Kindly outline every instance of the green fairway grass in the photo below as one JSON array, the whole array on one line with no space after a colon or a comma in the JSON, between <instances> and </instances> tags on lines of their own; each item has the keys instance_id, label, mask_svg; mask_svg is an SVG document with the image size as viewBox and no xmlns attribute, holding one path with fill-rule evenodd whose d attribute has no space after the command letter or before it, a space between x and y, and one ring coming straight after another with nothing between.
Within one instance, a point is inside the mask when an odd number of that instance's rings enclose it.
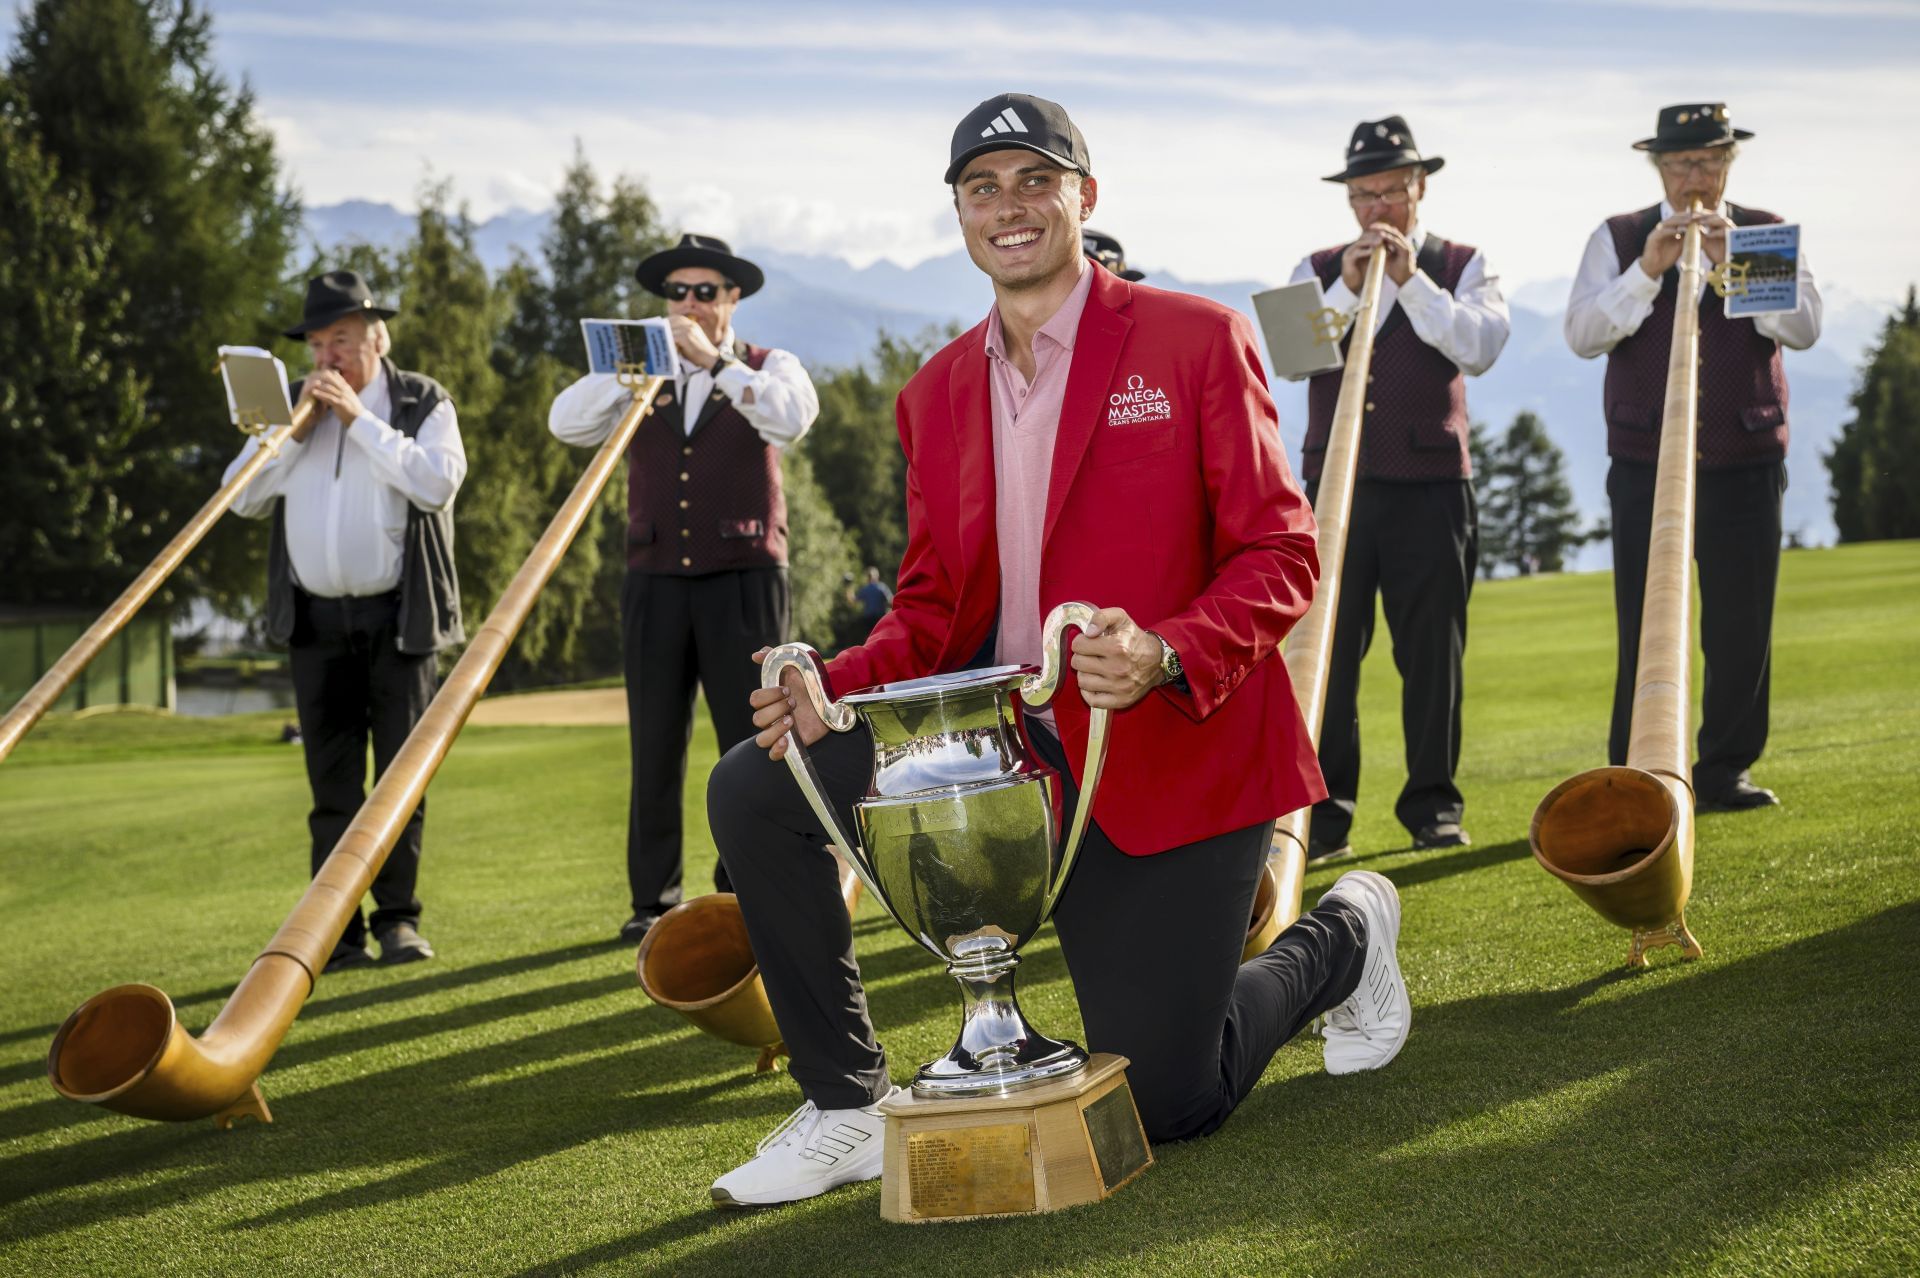
<instances>
[{"instance_id":1,"label":"green fairway grass","mask_svg":"<svg viewBox=\"0 0 1920 1278\"><path fill-rule=\"evenodd\" d=\"M78 1002L116 982L148 981L172 994L189 1029L203 1029L305 886L307 795L299 747L278 743L282 714L199 721L128 715L48 721L0 769L0 1274L1215 1274L1917 1274L1920 1261L1920 542L1787 553L1775 630L1772 741L1754 779L1780 791L1780 808L1701 818L1690 921L1707 954L1694 964L1657 950L1651 972L1625 972L1627 940L1533 863L1525 838L1532 807L1559 780L1603 761L1614 651L1609 577L1599 573L1479 584L1472 604L1463 769L1472 848L1416 855L1390 813L1402 777L1397 689L1384 627L1362 680L1366 771L1354 841L1362 866L1389 874L1405 899L1400 956L1414 1000L1413 1034L1395 1063L1375 1075L1326 1076L1317 1038L1292 1042L1220 1134L1155 1150L1158 1165L1106 1203L1039 1218L907 1228L881 1222L875 1184L765 1213L715 1212L707 1190L799 1101L786 1075L753 1076L752 1053L702 1036L638 992L631 948L609 942L624 918L627 751L622 728L472 728L461 737L430 792L421 893L435 962L325 977L262 1078L273 1124L149 1123L57 1098L44 1076L50 1036ZM952 981L868 902L855 930L874 1015L897 1081L946 1048L959 1021ZM1043 1032L1079 1034L1072 994L1050 929L1025 955L1022 1002ZM712 883L703 798L714 743L702 717L688 785L689 890ZM1344 867L1309 875L1310 905Z\"/></svg>"}]
</instances>

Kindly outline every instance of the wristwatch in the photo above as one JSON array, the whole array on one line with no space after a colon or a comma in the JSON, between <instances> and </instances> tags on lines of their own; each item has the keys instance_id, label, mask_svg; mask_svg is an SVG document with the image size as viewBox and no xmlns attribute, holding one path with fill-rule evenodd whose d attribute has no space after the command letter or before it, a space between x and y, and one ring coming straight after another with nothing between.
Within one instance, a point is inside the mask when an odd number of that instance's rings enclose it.
<instances>
[{"instance_id":1,"label":"wristwatch","mask_svg":"<svg viewBox=\"0 0 1920 1278\"><path fill-rule=\"evenodd\" d=\"M723 349L718 354L714 362L707 371L716 379L729 364L736 362L733 354Z\"/></svg>"},{"instance_id":2,"label":"wristwatch","mask_svg":"<svg viewBox=\"0 0 1920 1278\"><path fill-rule=\"evenodd\" d=\"M1184 692L1187 686L1184 674L1184 667L1178 653L1163 637L1155 634L1161 645L1160 667L1168 684L1174 685Z\"/></svg>"}]
</instances>

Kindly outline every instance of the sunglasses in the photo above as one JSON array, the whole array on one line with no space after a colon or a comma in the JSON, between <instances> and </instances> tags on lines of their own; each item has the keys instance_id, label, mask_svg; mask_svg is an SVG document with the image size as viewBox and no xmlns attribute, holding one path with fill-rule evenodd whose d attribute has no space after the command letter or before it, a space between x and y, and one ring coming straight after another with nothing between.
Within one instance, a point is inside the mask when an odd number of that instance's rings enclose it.
<instances>
[{"instance_id":1,"label":"sunglasses","mask_svg":"<svg viewBox=\"0 0 1920 1278\"><path fill-rule=\"evenodd\" d=\"M668 282L664 284L663 291L666 298L673 301L683 300L691 293L696 300L703 303L711 303L717 298L722 287L733 287L729 285L719 285L709 282L690 284L683 282Z\"/></svg>"}]
</instances>

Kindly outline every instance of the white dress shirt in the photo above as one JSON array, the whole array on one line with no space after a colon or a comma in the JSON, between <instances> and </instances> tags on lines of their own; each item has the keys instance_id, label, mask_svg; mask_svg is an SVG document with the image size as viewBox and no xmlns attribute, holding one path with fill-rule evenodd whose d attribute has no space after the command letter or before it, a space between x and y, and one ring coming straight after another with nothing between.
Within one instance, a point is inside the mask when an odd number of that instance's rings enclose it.
<instances>
[{"instance_id":1,"label":"white dress shirt","mask_svg":"<svg viewBox=\"0 0 1920 1278\"><path fill-rule=\"evenodd\" d=\"M770 349L761 369L755 370L738 361L728 364L716 379L706 368L690 370L683 360L676 381L676 395L683 408L683 429L691 435L709 395L716 385L767 444L781 450L803 438L819 413L817 393L803 365L791 353ZM571 446L597 446L609 436L630 401L632 391L618 383L616 374L588 374L557 395L549 411L550 433ZM722 350L734 350L736 340L730 328L719 345Z\"/></svg>"},{"instance_id":2,"label":"white dress shirt","mask_svg":"<svg viewBox=\"0 0 1920 1278\"><path fill-rule=\"evenodd\" d=\"M1397 300L1418 338L1450 359L1467 375L1478 376L1492 366L1509 338L1511 325L1508 306L1483 253L1476 249L1463 270L1455 291L1450 294L1417 268L1402 287L1388 275L1383 277L1381 299L1376 318L1376 334L1386 322ZM1326 305L1345 316L1342 339L1358 311L1360 298L1338 276L1325 292ZM1296 283L1315 278L1311 254L1295 267L1289 282ZM1425 231L1416 225L1408 238L1417 254L1424 247Z\"/></svg>"},{"instance_id":3,"label":"white dress shirt","mask_svg":"<svg viewBox=\"0 0 1920 1278\"><path fill-rule=\"evenodd\" d=\"M449 508L464 478L467 463L453 402L445 400L435 407L412 440L389 424L390 398L384 369L359 395L365 411L345 428L333 412L326 412L303 443L286 442L240 494L232 509L247 518L269 515L274 498L284 499L287 544L295 581L310 594L325 597L380 595L399 586L409 503L431 513ZM226 470L229 480L260 446L253 438Z\"/></svg>"},{"instance_id":4,"label":"white dress shirt","mask_svg":"<svg viewBox=\"0 0 1920 1278\"><path fill-rule=\"evenodd\" d=\"M1571 291L1563 325L1566 340L1575 354L1588 360L1605 353L1639 329L1652 310L1662 286L1661 279L1647 277L1637 257L1621 270L1611 228L1603 222L1590 237ZM1751 317L1759 332L1792 349L1808 349L1818 338L1822 322L1822 303L1804 251L1798 257L1797 310ZM1659 214L1663 220L1676 212L1669 201L1662 200ZM1723 202L1715 211L1725 218L1727 208Z\"/></svg>"}]
</instances>

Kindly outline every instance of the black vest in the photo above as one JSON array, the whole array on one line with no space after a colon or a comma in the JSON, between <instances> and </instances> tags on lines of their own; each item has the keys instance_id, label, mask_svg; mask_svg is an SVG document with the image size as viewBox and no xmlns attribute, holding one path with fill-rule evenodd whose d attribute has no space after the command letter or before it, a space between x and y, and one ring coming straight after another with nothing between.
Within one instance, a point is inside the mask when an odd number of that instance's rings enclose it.
<instances>
[{"instance_id":1,"label":"black vest","mask_svg":"<svg viewBox=\"0 0 1920 1278\"><path fill-rule=\"evenodd\" d=\"M465 642L454 556L454 533L452 509L428 513L410 504L404 541L398 620L398 649L410 655L428 654ZM286 541L284 501L275 501L268 560L267 638L283 647L290 641L295 625L295 585ZM440 384L423 374L398 370L389 358L380 360L389 391L391 426L413 439L437 405L451 398ZM297 403L302 384L296 381L290 391Z\"/></svg>"}]
</instances>

